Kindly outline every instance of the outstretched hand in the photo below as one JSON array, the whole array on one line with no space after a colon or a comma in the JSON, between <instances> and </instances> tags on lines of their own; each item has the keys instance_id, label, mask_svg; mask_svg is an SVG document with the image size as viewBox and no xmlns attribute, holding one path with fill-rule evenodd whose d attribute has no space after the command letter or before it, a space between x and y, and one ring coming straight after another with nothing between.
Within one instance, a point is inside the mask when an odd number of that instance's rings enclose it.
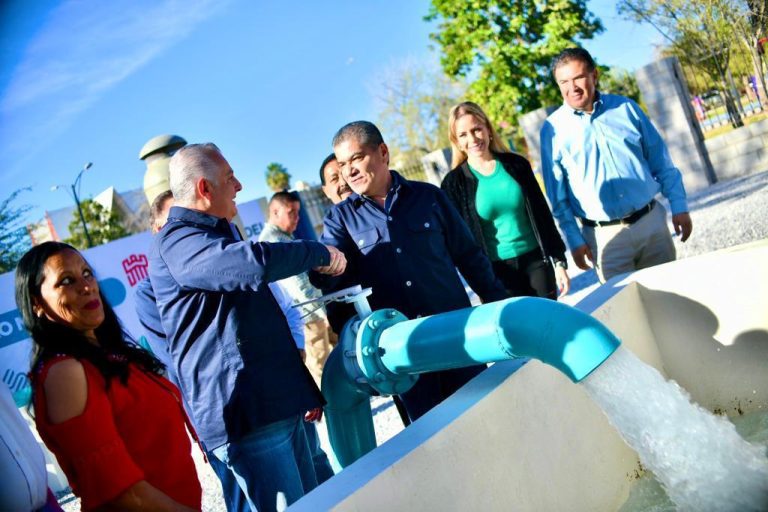
<instances>
[{"instance_id":1,"label":"outstretched hand","mask_svg":"<svg viewBox=\"0 0 768 512\"><path fill-rule=\"evenodd\" d=\"M335 247L329 245L325 245L330 254L331 259L329 265L314 268L314 270L322 274L330 275L334 277L340 275L345 271L347 262L344 253Z\"/></svg>"}]
</instances>

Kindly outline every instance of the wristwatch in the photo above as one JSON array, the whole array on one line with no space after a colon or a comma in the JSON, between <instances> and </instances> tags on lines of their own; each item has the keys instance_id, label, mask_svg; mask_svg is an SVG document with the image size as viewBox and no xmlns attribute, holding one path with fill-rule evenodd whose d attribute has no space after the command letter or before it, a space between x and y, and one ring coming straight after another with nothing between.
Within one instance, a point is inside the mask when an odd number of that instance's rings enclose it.
<instances>
[{"instance_id":1,"label":"wristwatch","mask_svg":"<svg viewBox=\"0 0 768 512\"><path fill-rule=\"evenodd\" d=\"M553 263L555 267L559 267L565 269L567 269L567 262L563 260L557 260Z\"/></svg>"}]
</instances>

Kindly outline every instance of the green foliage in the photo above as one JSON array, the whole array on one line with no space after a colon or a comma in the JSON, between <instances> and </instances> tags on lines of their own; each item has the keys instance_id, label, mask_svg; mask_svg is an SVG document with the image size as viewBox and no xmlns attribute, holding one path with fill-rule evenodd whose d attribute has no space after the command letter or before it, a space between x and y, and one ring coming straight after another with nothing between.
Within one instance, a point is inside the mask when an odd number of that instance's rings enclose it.
<instances>
[{"instance_id":1,"label":"green foliage","mask_svg":"<svg viewBox=\"0 0 768 512\"><path fill-rule=\"evenodd\" d=\"M26 188L16 190L8 197L0 203L0 273L8 272L14 269L18 261L21 257L31 245L30 239L26 228L23 224L22 220L24 215L32 208L28 205L16 206L12 205L20 193L30 189Z\"/></svg>"},{"instance_id":2,"label":"green foliage","mask_svg":"<svg viewBox=\"0 0 768 512\"><path fill-rule=\"evenodd\" d=\"M392 160L399 169L401 162L412 162L429 152L450 146L448 130L448 115L451 107L459 102L466 89L464 85L447 77L437 65L431 65L413 60L407 60L387 67L374 79L375 89L371 91L374 96L377 111L377 125L383 133L391 154Z\"/></svg>"},{"instance_id":3,"label":"green foliage","mask_svg":"<svg viewBox=\"0 0 768 512\"><path fill-rule=\"evenodd\" d=\"M678 57L686 70L686 76L694 94L700 94L713 89L719 89L724 95L733 126L741 126L741 121L735 105L733 88L741 85L732 82L728 71L740 81L742 76L757 75L764 89L761 57L756 53L757 39L766 32L766 3L748 0L709 0L705 2L698 0L621 0L618 4L618 11L629 19L650 24L670 42L667 53Z\"/></svg>"},{"instance_id":4,"label":"green foliage","mask_svg":"<svg viewBox=\"0 0 768 512\"><path fill-rule=\"evenodd\" d=\"M643 103L637 81L634 75L623 69L616 67L611 68L600 66L599 83L599 90L604 93L621 95L632 99L639 104Z\"/></svg>"},{"instance_id":5,"label":"green foliage","mask_svg":"<svg viewBox=\"0 0 768 512\"><path fill-rule=\"evenodd\" d=\"M618 12L635 21L649 23L669 41L671 52L679 57L683 62L698 63L715 77L720 77L718 67L727 68L732 46L735 41L733 28L730 21L730 15L725 11L742 2L735 0L713 0L706 2L695 0L621 0L617 5Z\"/></svg>"},{"instance_id":6,"label":"green foliage","mask_svg":"<svg viewBox=\"0 0 768 512\"><path fill-rule=\"evenodd\" d=\"M470 98L482 106L492 120L501 128L515 126L519 115L546 105L561 103L561 98L550 73L551 60L564 49L578 45L577 40L589 39L603 29L601 22L587 9L585 0L491 0L482 2L477 0L432 0L431 9L425 20L438 22L437 31L430 36L442 49L441 63L446 74L454 78L465 77L473 80L469 92Z\"/></svg>"},{"instance_id":7,"label":"green foliage","mask_svg":"<svg viewBox=\"0 0 768 512\"><path fill-rule=\"evenodd\" d=\"M91 240L94 246L100 245L124 237L129 234L122 224L121 219L117 212L108 210L92 199L86 199L80 203ZM81 250L89 248L77 207L73 211L73 217L68 226L70 237L64 241Z\"/></svg>"},{"instance_id":8,"label":"green foliage","mask_svg":"<svg viewBox=\"0 0 768 512\"><path fill-rule=\"evenodd\" d=\"M266 172L266 182L268 186L272 191L277 192L288 189L290 186L290 180L291 176L285 167L278 163L274 162L268 164Z\"/></svg>"}]
</instances>

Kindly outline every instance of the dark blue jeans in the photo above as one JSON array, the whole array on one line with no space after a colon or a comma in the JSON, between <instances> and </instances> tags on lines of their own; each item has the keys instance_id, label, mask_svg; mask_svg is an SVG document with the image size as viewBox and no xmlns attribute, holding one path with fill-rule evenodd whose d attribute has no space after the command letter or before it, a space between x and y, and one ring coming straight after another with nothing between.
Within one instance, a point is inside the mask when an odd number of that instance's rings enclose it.
<instances>
[{"instance_id":1,"label":"dark blue jeans","mask_svg":"<svg viewBox=\"0 0 768 512\"><path fill-rule=\"evenodd\" d=\"M313 464L312 456L305 431L303 418L297 416L276 422L254 431L239 440L216 448L210 452L211 456L224 464L233 475L250 507L259 512L268 512L280 510L296 501L317 486L317 480Z\"/></svg>"},{"instance_id":2,"label":"dark blue jeans","mask_svg":"<svg viewBox=\"0 0 768 512\"><path fill-rule=\"evenodd\" d=\"M304 425L317 479L318 485L323 483L332 477L334 473L326 453L322 450L315 423L305 422Z\"/></svg>"},{"instance_id":3,"label":"dark blue jeans","mask_svg":"<svg viewBox=\"0 0 768 512\"><path fill-rule=\"evenodd\" d=\"M226 506L227 512L249 512L251 508L234 475L224 463L219 460L212 452L208 451L206 455L211 466L221 483L223 496Z\"/></svg>"}]
</instances>

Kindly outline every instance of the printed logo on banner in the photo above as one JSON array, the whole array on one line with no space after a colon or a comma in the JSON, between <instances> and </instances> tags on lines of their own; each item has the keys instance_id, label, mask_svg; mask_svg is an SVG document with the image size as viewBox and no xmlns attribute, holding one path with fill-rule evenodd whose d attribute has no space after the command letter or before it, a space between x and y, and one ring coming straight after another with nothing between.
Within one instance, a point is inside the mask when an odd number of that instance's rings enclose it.
<instances>
[{"instance_id":1,"label":"printed logo on banner","mask_svg":"<svg viewBox=\"0 0 768 512\"><path fill-rule=\"evenodd\" d=\"M248 239L259 236L259 235L263 229L263 222L258 222L251 225L245 225L245 237Z\"/></svg>"},{"instance_id":2,"label":"printed logo on banner","mask_svg":"<svg viewBox=\"0 0 768 512\"><path fill-rule=\"evenodd\" d=\"M122 261L122 265L130 286L133 287L139 282L147 277L148 261L145 254L131 254L130 256Z\"/></svg>"},{"instance_id":3,"label":"printed logo on banner","mask_svg":"<svg viewBox=\"0 0 768 512\"><path fill-rule=\"evenodd\" d=\"M30 383L29 378L26 373L19 371L15 371L11 369L7 369L3 375L2 380L10 389L14 395L23 389L29 387Z\"/></svg>"},{"instance_id":4,"label":"printed logo on banner","mask_svg":"<svg viewBox=\"0 0 768 512\"><path fill-rule=\"evenodd\" d=\"M24 326L22 317L17 309L0 314L0 348L4 347L25 339L29 337L29 335Z\"/></svg>"},{"instance_id":5,"label":"printed logo on banner","mask_svg":"<svg viewBox=\"0 0 768 512\"><path fill-rule=\"evenodd\" d=\"M115 308L123 303L126 299L127 293L124 285L118 278L108 278L99 281L99 286L102 292L113 308Z\"/></svg>"}]
</instances>

